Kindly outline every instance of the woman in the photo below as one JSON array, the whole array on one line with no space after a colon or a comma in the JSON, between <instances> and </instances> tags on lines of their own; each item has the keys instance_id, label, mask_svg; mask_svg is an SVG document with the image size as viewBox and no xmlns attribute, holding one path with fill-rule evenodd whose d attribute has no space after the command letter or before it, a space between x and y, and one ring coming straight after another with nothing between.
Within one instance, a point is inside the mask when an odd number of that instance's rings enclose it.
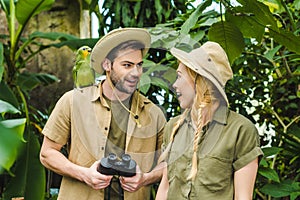
<instances>
[{"instance_id":1,"label":"woman","mask_svg":"<svg viewBox=\"0 0 300 200\"><path fill-rule=\"evenodd\" d=\"M181 115L170 120L165 128L164 145L165 150L161 156L159 161L165 161L167 164L157 194L156 200L167 199L197 199L212 200L219 199L226 200L238 199L251 200L258 167L258 163L259 157L263 154L259 146L259 137L256 127L248 119L241 115L229 110L229 106L226 94L224 88L227 81L232 78L232 71L226 54L219 44L212 42L206 42L204 45L188 53L175 48L171 48L171 52L179 61L179 65L177 71L177 79L173 86L175 88L181 108L185 110Z\"/></svg>"}]
</instances>

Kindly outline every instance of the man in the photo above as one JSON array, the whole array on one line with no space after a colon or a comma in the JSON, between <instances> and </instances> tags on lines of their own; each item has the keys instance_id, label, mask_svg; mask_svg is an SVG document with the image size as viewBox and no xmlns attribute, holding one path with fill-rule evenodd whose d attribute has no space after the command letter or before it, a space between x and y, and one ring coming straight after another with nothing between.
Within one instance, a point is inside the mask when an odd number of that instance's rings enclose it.
<instances>
[{"instance_id":1,"label":"man","mask_svg":"<svg viewBox=\"0 0 300 200\"><path fill-rule=\"evenodd\" d=\"M93 49L91 56L91 64L95 71L100 74L106 71L106 79L97 85L73 90L65 93L57 103L50 117L43 130L44 138L40 154L41 161L44 166L63 176L58 199L118 199L124 195L124 199L150 199L150 184L159 181L163 173L159 166L154 167L160 151L163 128L166 121L163 112L149 100L136 91L137 86L142 73L143 56L147 53L151 41L149 33L145 29L133 28L124 28L112 31L100 39ZM115 153L118 157L127 152L137 164L135 177L118 177L110 175L104 175L97 171L100 159L106 156L110 153ZM68 159L60 152L63 145L67 145L68 153Z\"/></svg>"}]
</instances>

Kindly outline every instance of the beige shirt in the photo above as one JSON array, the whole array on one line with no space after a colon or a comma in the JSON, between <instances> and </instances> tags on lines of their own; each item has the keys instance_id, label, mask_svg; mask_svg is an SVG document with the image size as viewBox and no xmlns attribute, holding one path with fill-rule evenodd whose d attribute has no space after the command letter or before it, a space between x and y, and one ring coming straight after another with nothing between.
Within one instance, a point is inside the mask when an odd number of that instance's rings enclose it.
<instances>
[{"instance_id":1,"label":"beige shirt","mask_svg":"<svg viewBox=\"0 0 300 200\"><path fill-rule=\"evenodd\" d=\"M193 150L194 130L191 124L190 117L187 117L175 136L168 158L168 176L169 184L168 199L195 199L216 200L214 199L230 200L234 200L233 176L234 172L240 169L255 159L263 154L259 146L259 137L256 127L247 119L241 115L228 110L226 106L220 106L217 110L211 123L207 126L203 128L203 133L199 143L198 154L198 162L196 178L192 181L187 179L191 171ZM168 144L171 131L175 123L179 118L178 117L169 121L165 128L164 143L163 147Z\"/></svg>"},{"instance_id":2,"label":"beige shirt","mask_svg":"<svg viewBox=\"0 0 300 200\"><path fill-rule=\"evenodd\" d=\"M106 143L111 121L111 114L114 110L110 108L102 95L102 88L100 83L98 86L91 86L79 90L75 89L64 94L57 103L53 111L42 132L45 136L58 143L63 145L67 144L69 152L68 159L74 163L85 167L89 167L96 161L104 157ZM153 167L160 152L160 147L162 143L162 133L166 121L163 113L159 107L155 105L149 100L137 92L135 92L132 99L132 112L136 114L137 102L139 98L138 113L139 119L142 126L138 128L131 114L128 121L125 150L137 163L143 172L149 172ZM95 199L104 199L104 190L94 190L84 183L69 177L63 177L61 185L58 199L63 200L78 199L82 200ZM130 199L150 199L150 186L146 186L133 193L124 192L125 200Z\"/></svg>"}]
</instances>

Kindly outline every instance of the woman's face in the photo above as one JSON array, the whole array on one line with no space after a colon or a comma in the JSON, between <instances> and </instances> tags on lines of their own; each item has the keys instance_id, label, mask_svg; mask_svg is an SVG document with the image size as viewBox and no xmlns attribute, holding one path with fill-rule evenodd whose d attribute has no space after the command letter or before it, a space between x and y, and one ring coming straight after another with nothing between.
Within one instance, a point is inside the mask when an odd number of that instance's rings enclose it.
<instances>
[{"instance_id":1,"label":"woman's face","mask_svg":"<svg viewBox=\"0 0 300 200\"><path fill-rule=\"evenodd\" d=\"M181 108L185 109L191 107L195 96L195 89L194 80L192 80L188 73L187 68L184 64L180 63L177 70L177 78L173 86L177 95L178 99L180 103Z\"/></svg>"}]
</instances>

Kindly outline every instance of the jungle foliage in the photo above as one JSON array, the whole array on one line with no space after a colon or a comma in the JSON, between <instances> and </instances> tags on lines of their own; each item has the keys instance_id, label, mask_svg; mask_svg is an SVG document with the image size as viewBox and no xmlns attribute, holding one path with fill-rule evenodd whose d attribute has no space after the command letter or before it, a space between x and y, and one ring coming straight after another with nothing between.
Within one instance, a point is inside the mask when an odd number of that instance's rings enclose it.
<instances>
[{"instance_id":1,"label":"jungle foliage","mask_svg":"<svg viewBox=\"0 0 300 200\"><path fill-rule=\"evenodd\" d=\"M167 51L173 46L188 50L208 40L216 41L224 48L228 55L234 72L234 79L229 81L226 90L231 108L246 116L260 127L261 141L265 155L260 164L254 195L254 199L297 199L300 195L300 129L299 125L300 115L300 86L299 82L300 70L300 39L299 35L300 25L300 0L291 1L287 0L237 0L238 4L234 4L226 0L215 1L207 0L195 7L190 3L180 0L174 1L144 0L129 1L115 0L103 0L103 10L99 10L98 0L87 0L83 2L83 9L87 9L96 14L99 20L99 36L117 27L143 27L148 28L152 36L152 50L150 50L145 63L145 73L141 81L141 91L156 103L161 105L169 118L180 113L179 105L171 89L171 85L175 78L176 61ZM24 71L29 60L45 49L67 46L74 50L83 44L93 45L96 41L91 39L83 40L71 35L60 33L53 33L32 32L26 37L22 35L27 24L34 16L50 8L55 0L20 0L16 2L12 0L0 0L1 9L5 11L8 24L9 35L0 34L0 163L0 199L10 199L14 196L23 196L27 199L44 199L49 197L45 194L46 182L45 171L39 162L38 157L40 145L39 131L43 126L47 117L43 112L27 104L31 90L39 85L47 85L57 81L57 77L47 74L38 74L28 73ZM219 4L220 12L210 8L213 3ZM47 44L40 42L40 38L47 40ZM162 103L158 98L163 99Z\"/></svg>"}]
</instances>

